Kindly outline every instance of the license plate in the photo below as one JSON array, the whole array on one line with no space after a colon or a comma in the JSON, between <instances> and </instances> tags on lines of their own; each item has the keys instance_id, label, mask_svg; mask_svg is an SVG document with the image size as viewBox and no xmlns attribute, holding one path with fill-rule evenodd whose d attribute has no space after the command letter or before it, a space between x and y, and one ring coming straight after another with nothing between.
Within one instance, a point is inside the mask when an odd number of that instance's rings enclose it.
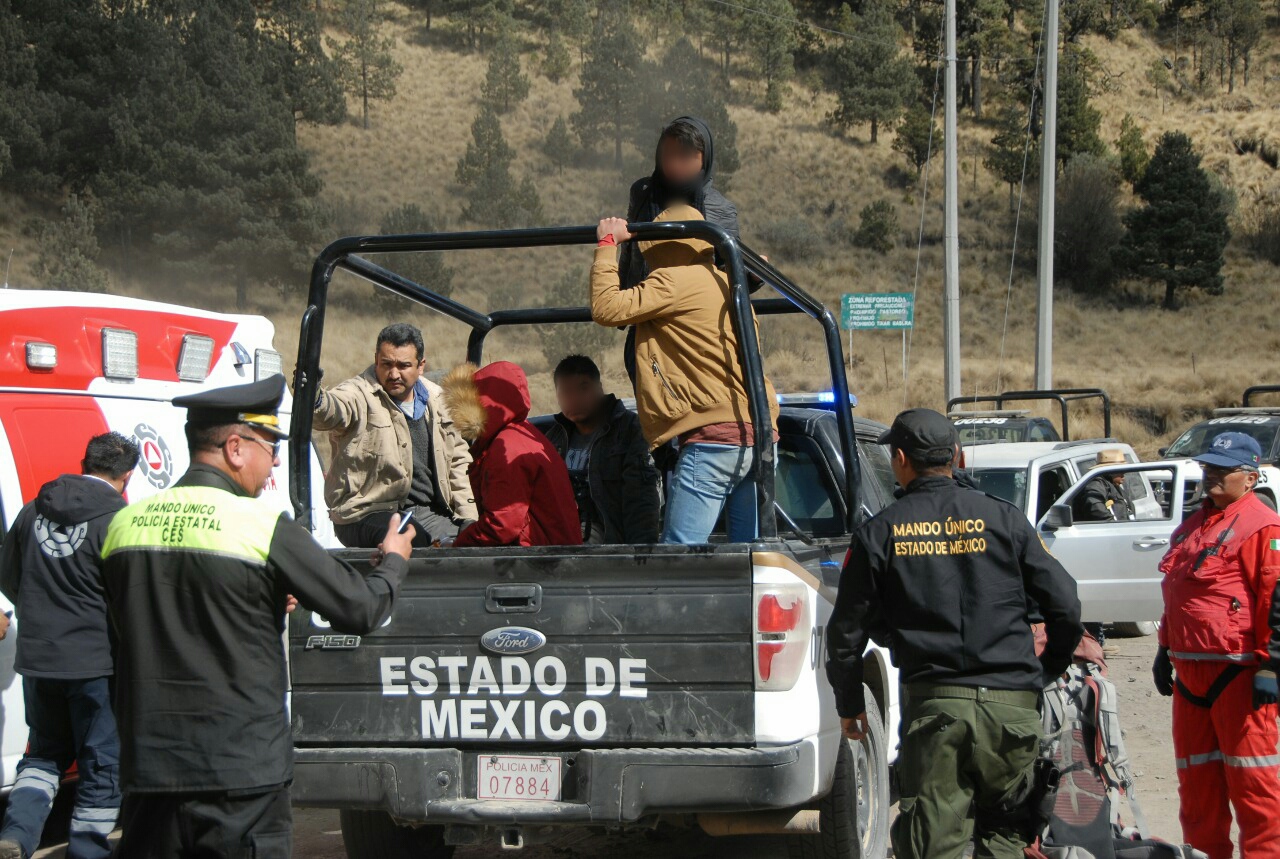
<instances>
[{"instance_id":1,"label":"license plate","mask_svg":"<svg viewBox=\"0 0 1280 859\"><path fill-rule=\"evenodd\" d=\"M477 798L502 800L557 801L561 798L561 759L557 757L482 755L478 759Z\"/></svg>"}]
</instances>

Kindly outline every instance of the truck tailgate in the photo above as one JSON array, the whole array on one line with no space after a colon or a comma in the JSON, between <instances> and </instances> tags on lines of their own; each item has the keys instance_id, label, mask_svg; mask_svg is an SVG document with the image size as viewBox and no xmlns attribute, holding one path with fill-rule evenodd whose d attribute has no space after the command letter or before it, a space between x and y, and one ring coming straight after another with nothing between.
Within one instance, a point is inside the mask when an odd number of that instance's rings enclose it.
<instances>
[{"instance_id":1,"label":"truck tailgate","mask_svg":"<svg viewBox=\"0 0 1280 859\"><path fill-rule=\"evenodd\" d=\"M619 553L617 548L416 551L388 624L364 638L334 633L325 620L300 607L289 619L292 731L297 746L443 746L511 744L580 747L750 744L754 730L754 670L752 654L752 566L747 551L655 547Z\"/></svg>"}]
</instances>

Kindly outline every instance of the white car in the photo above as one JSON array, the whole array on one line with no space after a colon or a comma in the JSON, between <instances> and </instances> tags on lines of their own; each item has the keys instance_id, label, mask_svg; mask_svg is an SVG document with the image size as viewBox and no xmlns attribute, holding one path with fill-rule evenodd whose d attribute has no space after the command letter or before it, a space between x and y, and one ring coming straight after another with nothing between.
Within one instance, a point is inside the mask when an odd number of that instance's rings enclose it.
<instances>
[{"instance_id":1,"label":"white car","mask_svg":"<svg viewBox=\"0 0 1280 859\"><path fill-rule=\"evenodd\" d=\"M1276 464L1280 457L1280 407L1251 407L1216 409L1211 418L1194 425L1182 433L1161 455L1166 459L1187 459L1188 480L1185 501L1188 511L1199 497L1199 486L1202 475L1200 466L1189 458L1207 452L1215 436L1227 432L1245 433L1258 441L1261 447L1263 460L1258 484L1255 490L1257 497L1273 509L1277 509L1277 498L1280 493L1280 470ZM1244 401L1249 403L1248 392Z\"/></svg>"},{"instance_id":2,"label":"white car","mask_svg":"<svg viewBox=\"0 0 1280 859\"><path fill-rule=\"evenodd\" d=\"M964 464L973 481L982 489L1022 508L1050 551L1076 579L1085 621L1115 623L1126 633L1150 634L1163 609L1158 566L1174 529L1183 521L1184 487L1192 474L1186 462L1141 463L1129 444L1105 441L977 445L964 448ZM1071 504L1095 476L1124 473L1126 490L1135 508L1134 519L1124 521L1075 521ZM1126 463L1094 469L1099 451L1121 450Z\"/></svg>"}]
</instances>

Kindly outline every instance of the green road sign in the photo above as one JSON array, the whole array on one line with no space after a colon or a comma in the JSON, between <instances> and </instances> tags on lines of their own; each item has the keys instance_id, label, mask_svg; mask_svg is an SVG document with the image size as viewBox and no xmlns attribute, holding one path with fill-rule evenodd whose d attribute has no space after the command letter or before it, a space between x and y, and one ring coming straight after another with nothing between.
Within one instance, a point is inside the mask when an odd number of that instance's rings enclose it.
<instances>
[{"instance_id":1,"label":"green road sign","mask_svg":"<svg viewBox=\"0 0 1280 859\"><path fill-rule=\"evenodd\" d=\"M913 327L914 309L914 296L910 293L847 293L842 296L841 309L841 327L845 330L908 329Z\"/></svg>"}]
</instances>

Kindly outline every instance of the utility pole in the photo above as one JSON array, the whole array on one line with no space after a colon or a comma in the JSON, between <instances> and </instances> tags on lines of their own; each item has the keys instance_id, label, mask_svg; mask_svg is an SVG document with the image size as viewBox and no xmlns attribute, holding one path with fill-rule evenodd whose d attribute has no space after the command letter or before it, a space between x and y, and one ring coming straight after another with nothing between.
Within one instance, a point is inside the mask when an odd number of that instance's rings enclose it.
<instances>
[{"instance_id":1,"label":"utility pole","mask_svg":"<svg viewBox=\"0 0 1280 859\"><path fill-rule=\"evenodd\" d=\"M1035 375L1035 384L1038 389L1051 389L1053 384L1053 303L1054 259L1054 226L1056 163L1056 130L1058 62L1058 0L1046 0L1044 107L1042 141L1042 159L1040 175L1040 229L1038 251L1038 286Z\"/></svg>"},{"instance_id":2,"label":"utility pole","mask_svg":"<svg viewBox=\"0 0 1280 859\"><path fill-rule=\"evenodd\" d=\"M961 395L958 233L958 172L957 149L956 82L956 15L955 0L946 0L945 7L944 174L944 390L947 401Z\"/></svg>"}]
</instances>

